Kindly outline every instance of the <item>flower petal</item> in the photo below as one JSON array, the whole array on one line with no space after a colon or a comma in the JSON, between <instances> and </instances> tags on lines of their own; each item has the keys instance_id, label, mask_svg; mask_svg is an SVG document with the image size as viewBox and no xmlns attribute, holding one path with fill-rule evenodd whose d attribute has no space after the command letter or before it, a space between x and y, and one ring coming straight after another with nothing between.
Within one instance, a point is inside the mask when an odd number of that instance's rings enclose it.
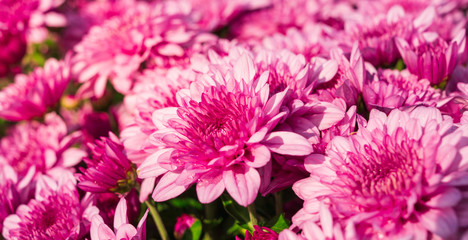
<instances>
[{"instance_id":1,"label":"flower petal","mask_svg":"<svg viewBox=\"0 0 468 240\"><path fill-rule=\"evenodd\" d=\"M276 131L278 132L273 132L267 135L265 139L262 143L272 151L281 154L291 155L298 156L304 156L312 153L313 149L311 144L305 138L298 134L290 132L280 131Z\"/></svg>"},{"instance_id":2,"label":"flower petal","mask_svg":"<svg viewBox=\"0 0 468 240\"><path fill-rule=\"evenodd\" d=\"M224 172L223 176L226 189L236 202L245 207L252 203L255 199L258 193L260 185L260 176L258 172L253 168L246 166L238 166Z\"/></svg>"}]
</instances>

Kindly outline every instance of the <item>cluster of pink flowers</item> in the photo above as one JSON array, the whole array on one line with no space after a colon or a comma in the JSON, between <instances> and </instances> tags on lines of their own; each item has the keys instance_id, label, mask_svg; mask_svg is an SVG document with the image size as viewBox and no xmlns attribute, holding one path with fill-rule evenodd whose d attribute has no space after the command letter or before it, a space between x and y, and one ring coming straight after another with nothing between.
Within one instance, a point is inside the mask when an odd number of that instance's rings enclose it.
<instances>
[{"instance_id":1,"label":"cluster of pink flowers","mask_svg":"<svg viewBox=\"0 0 468 240\"><path fill-rule=\"evenodd\" d=\"M410 1L388 0L207 0L0 0L0 231L4 239L247 239L252 240L355 239L468 239L468 95L467 0L424 0Z\"/></svg>"}]
</instances>

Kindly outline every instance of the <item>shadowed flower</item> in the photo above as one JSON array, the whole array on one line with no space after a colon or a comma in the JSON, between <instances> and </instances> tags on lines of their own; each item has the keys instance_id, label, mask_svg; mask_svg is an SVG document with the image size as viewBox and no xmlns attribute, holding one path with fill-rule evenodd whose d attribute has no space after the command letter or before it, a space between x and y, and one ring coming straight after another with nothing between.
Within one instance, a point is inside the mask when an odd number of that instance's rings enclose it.
<instances>
[{"instance_id":1,"label":"shadowed flower","mask_svg":"<svg viewBox=\"0 0 468 240\"><path fill-rule=\"evenodd\" d=\"M90 233L91 237L91 240L142 240L146 239L146 220L148 213L148 209L140 220L136 228L130 224L127 214L127 203L125 198L121 198L117 206L115 211L115 215L113 223L114 227L114 231L105 224L103 219L98 213L92 216Z\"/></svg>"},{"instance_id":2,"label":"shadowed flower","mask_svg":"<svg viewBox=\"0 0 468 240\"><path fill-rule=\"evenodd\" d=\"M436 35L432 34L423 34L419 37L415 39L411 45L405 40L400 38L396 38L396 44L401 55L409 71L417 76L421 79L424 78L429 80L431 84L436 85L449 78L458 62L459 57L465 50L466 41L465 30L463 30L449 43Z\"/></svg>"},{"instance_id":3,"label":"shadowed flower","mask_svg":"<svg viewBox=\"0 0 468 240\"><path fill-rule=\"evenodd\" d=\"M96 140L94 144L88 144L92 152L92 158L84 158L84 162L87 164L87 168L80 168L82 174L76 174L76 176L79 181L78 186L85 191L96 193L113 192L121 194L126 194L135 186L137 177L135 167L126 156L123 145L120 142L117 136L109 132L109 138L101 137L101 140Z\"/></svg>"},{"instance_id":4,"label":"shadowed flower","mask_svg":"<svg viewBox=\"0 0 468 240\"><path fill-rule=\"evenodd\" d=\"M176 223L174 227L174 235L176 238L177 239L183 239L183 237L187 229L189 229L197 220L196 218L190 215L186 214L182 214L182 215L178 217Z\"/></svg>"},{"instance_id":5,"label":"shadowed flower","mask_svg":"<svg viewBox=\"0 0 468 240\"><path fill-rule=\"evenodd\" d=\"M313 154L306 158L305 166L312 176L296 183L293 188L297 195L305 201L301 213L293 217L293 223L302 229L306 228L306 223L313 220L304 219L304 213L318 216L320 202L329 201L332 216L344 225L353 226L358 238L376 239L380 237L395 239L436 236L444 239L448 239L455 236L459 228L459 219L454 209L460 202L468 175L466 171L467 165L466 144L468 140L468 133L465 126L457 127L450 118L444 118L436 108L417 107L409 113L394 109L388 116L376 110L372 110L366 127L361 127L356 134L346 137L335 137L329 145L325 155ZM321 228L332 228L328 224Z\"/></svg>"},{"instance_id":6,"label":"shadowed flower","mask_svg":"<svg viewBox=\"0 0 468 240\"><path fill-rule=\"evenodd\" d=\"M86 200L80 201L79 195L75 185L76 181L69 172L57 171L54 179L46 176L41 176L38 180L35 198L29 201L28 205L21 205L16 209L16 214L8 216L4 221L3 236L7 239L56 239L60 240L71 239L82 239L89 230L90 218L93 209Z\"/></svg>"},{"instance_id":7,"label":"shadowed flower","mask_svg":"<svg viewBox=\"0 0 468 240\"><path fill-rule=\"evenodd\" d=\"M54 59L48 59L43 68L36 68L33 72L28 75L20 74L16 75L14 83L1 90L0 95L0 117L12 121L18 121L40 116L44 114L58 103L70 80L69 55L62 61L58 61Z\"/></svg>"},{"instance_id":8,"label":"shadowed flower","mask_svg":"<svg viewBox=\"0 0 468 240\"><path fill-rule=\"evenodd\" d=\"M268 72L262 73L259 78L254 78L257 74L253 61L247 54L241 54L233 67L212 65L210 74L206 74L203 79L192 84L190 89L179 91L178 107L160 109L153 113L153 121L158 130L152 134L151 142L161 148L144 161L138 169L140 178L151 178L162 176L152 195L156 201L163 201L176 197L196 182L197 195L201 203L211 203L222 194L225 189L240 205L247 206L256 199L261 180L257 168L261 168L271 160L271 152L300 156L308 155L312 150L310 143L303 137L295 133L282 131L271 131L287 113L279 111L287 90L269 96Z\"/></svg>"},{"instance_id":9,"label":"shadowed flower","mask_svg":"<svg viewBox=\"0 0 468 240\"><path fill-rule=\"evenodd\" d=\"M0 229L3 229L3 222L5 218L9 215L14 213L17 207L20 203L20 197L16 185L18 181L18 178L16 173L10 166L6 165L0 165Z\"/></svg>"},{"instance_id":10,"label":"shadowed flower","mask_svg":"<svg viewBox=\"0 0 468 240\"><path fill-rule=\"evenodd\" d=\"M419 103L429 103L438 100L441 96L440 90L432 88L429 81L426 79L421 79L405 70L402 71L385 69L387 70L380 70L374 75L374 79L366 83L363 89L363 94L364 100L369 110L375 107L380 107L391 109L403 106L410 106Z\"/></svg>"},{"instance_id":11,"label":"shadowed flower","mask_svg":"<svg viewBox=\"0 0 468 240\"><path fill-rule=\"evenodd\" d=\"M261 227L257 225L254 225L254 230L252 234L248 231L246 231L245 236L245 240L277 240L278 238L278 233L266 227ZM236 236L236 240L240 240L242 239Z\"/></svg>"}]
</instances>

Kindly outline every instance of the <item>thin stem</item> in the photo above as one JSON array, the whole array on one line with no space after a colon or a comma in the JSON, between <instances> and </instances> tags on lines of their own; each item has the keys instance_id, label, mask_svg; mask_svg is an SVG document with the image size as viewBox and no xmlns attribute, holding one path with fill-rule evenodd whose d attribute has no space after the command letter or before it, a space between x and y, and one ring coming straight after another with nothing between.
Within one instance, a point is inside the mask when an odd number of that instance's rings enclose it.
<instances>
[{"instance_id":1,"label":"thin stem","mask_svg":"<svg viewBox=\"0 0 468 240\"><path fill-rule=\"evenodd\" d=\"M163 240L169 240L169 236L166 230L163 222L156 208L156 207L153 202L149 200L145 201L145 202L148 207L149 211L152 216L156 226L162 239Z\"/></svg>"},{"instance_id":2,"label":"thin stem","mask_svg":"<svg viewBox=\"0 0 468 240\"><path fill-rule=\"evenodd\" d=\"M204 206L205 210L205 218L209 221L211 221L215 219L216 217L217 207L216 202L212 202L212 203L207 204ZM205 232L204 237L203 235L203 240L211 240L215 239L214 234L212 227L209 226Z\"/></svg>"},{"instance_id":3,"label":"thin stem","mask_svg":"<svg viewBox=\"0 0 468 240\"><path fill-rule=\"evenodd\" d=\"M250 204L247 208L249 213L250 221L252 225L258 225L256 214L255 206L253 202L252 204Z\"/></svg>"},{"instance_id":4,"label":"thin stem","mask_svg":"<svg viewBox=\"0 0 468 240\"><path fill-rule=\"evenodd\" d=\"M280 215L283 211L283 204L282 193L281 191L274 193L275 201L275 209L276 215Z\"/></svg>"}]
</instances>

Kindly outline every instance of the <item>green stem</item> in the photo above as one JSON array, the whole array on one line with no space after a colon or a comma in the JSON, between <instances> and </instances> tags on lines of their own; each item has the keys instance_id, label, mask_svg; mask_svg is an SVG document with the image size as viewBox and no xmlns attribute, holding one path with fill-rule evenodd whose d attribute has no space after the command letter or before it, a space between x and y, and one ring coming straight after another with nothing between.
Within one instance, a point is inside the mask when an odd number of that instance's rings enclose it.
<instances>
[{"instance_id":1,"label":"green stem","mask_svg":"<svg viewBox=\"0 0 468 240\"><path fill-rule=\"evenodd\" d=\"M283 210L283 204L282 193L281 191L274 193L275 201L275 209L276 215L278 215L282 214Z\"/></svg>"},{"instance_id":2,"label":"green stem","mask_svg":"<svg viewBox=\"0 0 468 240\"><path fill-rule=\"evenodd\" d=\"M163 222L153 202L149 200L145 201L145 202L148 207L149 211L152 216L156 226L162 239L163 240L169 240L169 236L166 230Z\"/></svg>"},{"instance_id":3,"label":"green stem","mask_svg":"<svg viewBox=\"0 0 468 240\"><path fill-rule=\"evenodd\" d=\"M258 225L256 214L255 206L253 202L252 204L251 204L247 207L248 209L250 219L250 223L253 225Z\"/></svg>"},{"instance_id":4,"label":"green stem","mask_svg":"<svg viewBox=\"0 0 468 240\"><path fill-rule=\"evenodd\" d=\"M204 206L205 214L205 218L210 221L214 220L216 217L217 207L216 202L212 202L212 203L207 204ZM204 237L203 235L203 240L211 240L215 239L214 234L212 227L209 227L205 232Z\"/></svg>"}]
</instances>

